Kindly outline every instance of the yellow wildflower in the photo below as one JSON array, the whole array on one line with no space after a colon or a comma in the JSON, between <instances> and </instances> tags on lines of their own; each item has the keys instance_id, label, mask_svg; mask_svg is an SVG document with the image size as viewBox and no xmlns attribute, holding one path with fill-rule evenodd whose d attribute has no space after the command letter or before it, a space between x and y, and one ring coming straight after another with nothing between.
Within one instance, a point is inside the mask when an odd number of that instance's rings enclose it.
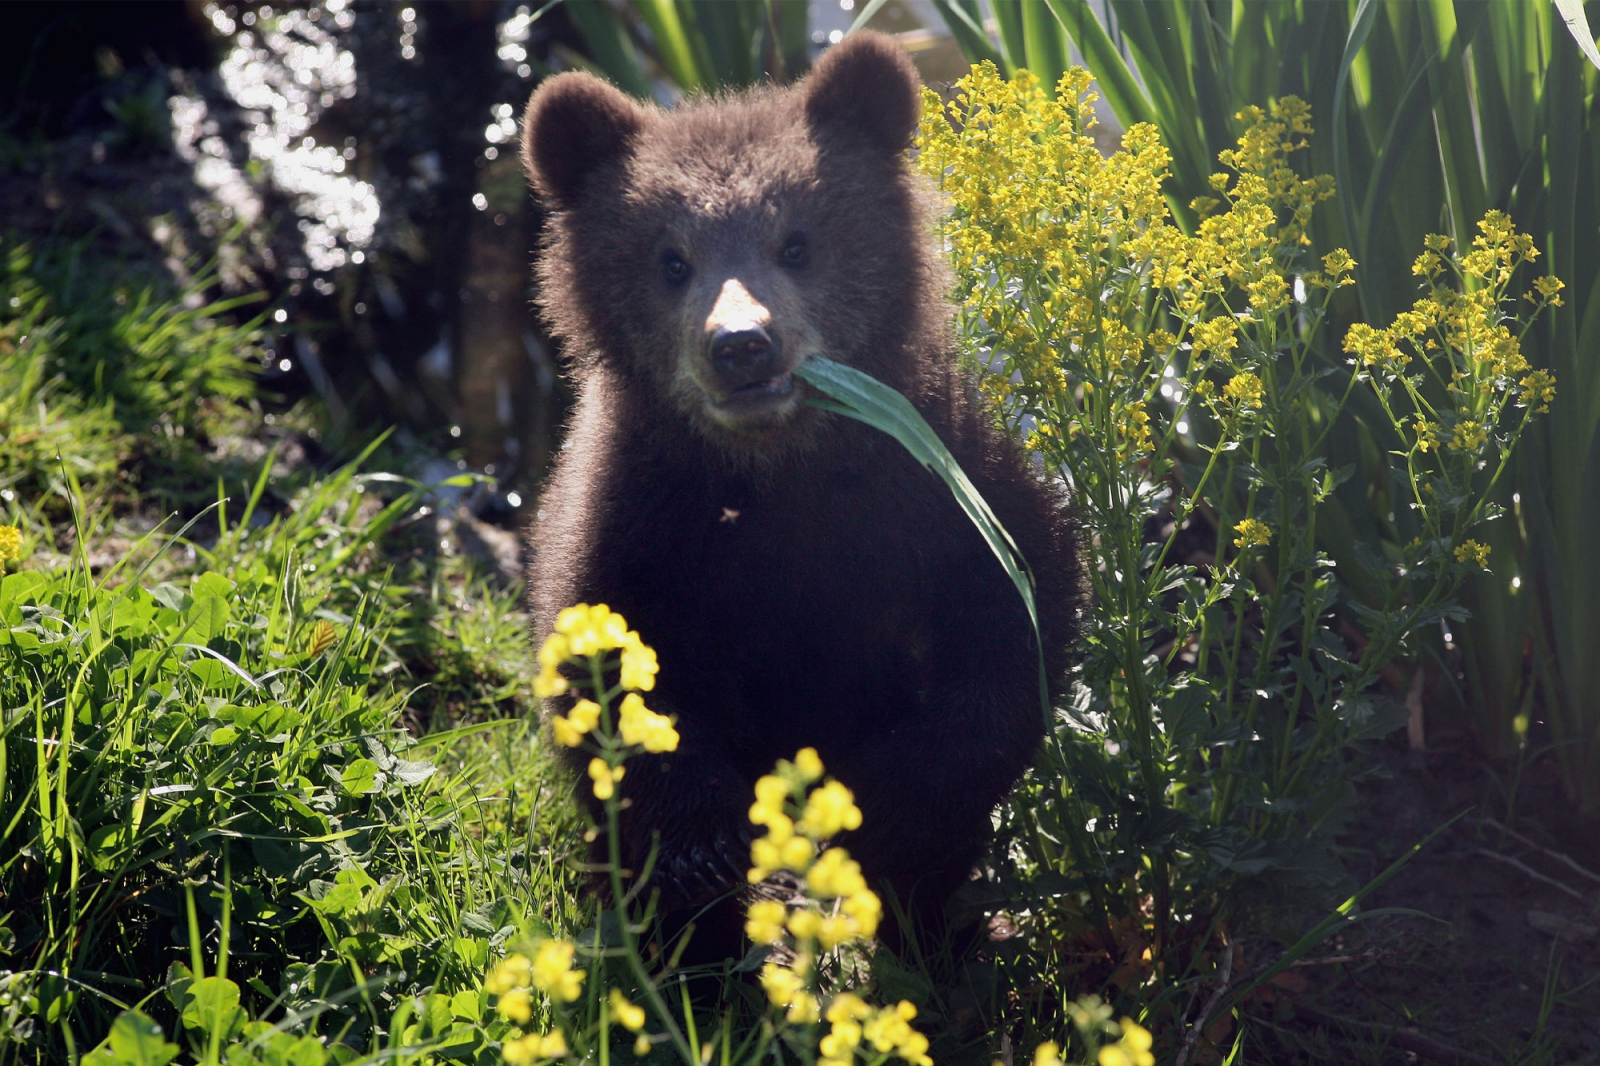
<instances>
[{"instance_id":1,"label":"yellow wildflower","mask_svg":"<svg viewBox=\"0 0 1600 1066\"><path fill-rule=\"evenodd\" d=\"M1534 279L1533 283L1534 287L1541 297L1553 307L1559 307L1564 304L1558 294L1565 286L1561 280L1553 276L1544 276Z\"/></svg>"},{"instance_id":2,"label":"yellow wildflower","mask_svg":"<svg viewBox=\"0 0 1600 1066\"><path fill-rule=\"evenodd\" d=\"M807 800L802 817L797 827L799 831L816 840L826 839L844 830L853 830L861 825L862 818L860 810L854 805L852 792L841 783L831 780L825 784L812 790Z\"/></svg>"},{"instance_id":3,"label":"yellow wildflower","mask_svg":"<svg viewBox=\"0 0 1600 1066\"><path fill-rule=\"evenodd\" d=\"M842 1020L833 1024L829 1033L824 1036L819 1043L819 1051L825 1059L847 1060L852 1057L856 1047L860 1042L862 1034L861 1026L854 1021Z\"/></svg>"},{"instance_id":4,"label":"yellow wildflower","mask_svg":"<svg viewBox=\"0 0 1600 1066\"><path fill-rule=\"evenodd\" d=\"M1150 416L1142 403L1135 402L1128 405L1125 429L1126 436L1136 449L1149 451L1152 446L1152 436L1149 428Z\"/></svg>"},{"instance_id":5,"label":"yellow wildflower","mask_svg":"<svg viewBox=\"0 0 1600 1066\"><path fill-rule=\"evenodd\" d=\"M533 986L549 995L554 999L566 1002L576 1001L582 993L582 982L586 976L584 972L571 970L576 947L571 943L564 941L547 941L539 946L531 965L531 975Z\"/></svg>"},{"instance_id":6,"label":"yellow wildflower","mask_svg":"<svg viewBox=\"0 0 1600 1066\"><path fill-rule=\"evenodd\" d=\"M779 845L774 842L767 836L751 841L751 867L747 872L747 877L750 883L757 883L773 873L783 868L784 864Z\"/></svg>"},{"instance_id":7,"label":"yellow wildflower","mask_svg":"<svg viewBox=\"0 0 1600 1066\"><path fill-rule=\"evenodd\" d=\"M1416 436L1416 445L1419 451L1425 453L1438 447L1437 424L1424 419L1420 414L1414 417L1413 430Z\"/></svg>"},{"instance_id":8,"label":"yellow wildflower","mask_svg":"<svg viewBox=\"0 0 1600 1066\"><path fill-rule=\"evenodd\" d=\"M1272 538L1270 528L1263 523L1253 518L1247 518L1237 523L1234 528L1239 535L1234 541L1234 545L1239 548L1262 547L1267 546Z\"/></svg>"},{"instance_id":9,"label":"yellow wildflower","mask_svg":"<svg viewBox=\"0 0 1600 1066\"><path fill-rule=\"evenodd\" d=\"M1487 432L1484 426L1475 420L1463 420L1456 424L1452 433L1452 439L1449 446L1452 450L1461 451L1472 451L1483 445L1487 440Z\"/></svg>"},{"instance_id":10,"label":"yellow wildflower","mask_svg":"<svg viewBox=\"0 0 1600 1066\"><path fill-rule=\"evenodd\" d=\"M1490 548L1472 539L1468 539L1454 549L1454 555L1458 562L1470 563L1480 568L1487 568L1490 555Z\"/></svg>"},{"instance_id":11,"label":"yellow wildflower","mask_svg":"<svg viewBox=\"0 0 1600 1066\"><path fill-rule=\"evenodd\" d=\"M794 765L798 774L803 782L808 784L820 779L824 772L823 764L815 748L807 747L800 750L796 755Z\"/></svg>"},{"instance_id":12,"label":"yellow wildflower","mask_svg":"<svg viewBox=\"0 0 1600 1066\"><path fill-rule=\"evenodd\" d=\"M866 884L858 863L848 857L848 852L841 848L836 847L825 850L807 873L806 882L814 896L824 899L853 895L866 889Z\"/></svg>"},{"instance_id":13,"label":"yellow wildflower","mask_svg":"<svg viewBox=\"0 0 1600 1066\"><path fill-rule=\"evenodd\" d=\"M641 1033L636 1039L633 1047L633 1051L636 1057L643 1057L649 1054L652 1044L648 1035Z\"/></svg>"},{"instance_id":14,"label":"yellow wildflower","mask_svg":"<svg viewBox=\"0 0 1600 1066\"><path fill-rule=\"evenodd\" d=\"M559 667L569 658L569 642L562 633L552 633L545 639L537 655L540 671L535 679L533 687L536 697L547 698L562 694L567 690L568 682L559 672Z\"/></svg>"},{"instance_id":15,"label":"yellow wildflower","mask_svg":"<svg viewBox=\"0 0 1600 1066\"><path fill-rule=\"evenodd\" d=\"M808 909L798 909L789 916L787 926L790 933L798 939L803 940L815 939L820 935L822 927L822 916L815 911Z\"/></svg>"},{"instance_id":16,"label":"yellow wildflower","mask_svg":"<svg viewBox=\"0 0 1600 1066\"><path fill-rule=\"evenodd\" d=\"M783 808L791 793L789 784L781 778L774 775L763 775L755 784L756 801L749 810L749 819L753 824L764 825L777 818L786 818Z\"/></svg>"},{"instance_id":17,"label":"yellow wildflower","mask_svg":"<svg viewBox=\"0 0 1600 1066\"><path fill-rule=\"evenodd\" d=\"M1357 264L1348 251L1342 248L1338 248L1323 256L1322 260L1328 283L1335 286L1341 286L1355 283L1349 275Z\"/></svg>"},{"instance_id":18,"label":"yellow wildflower","mask_svg":"<svg viewBox=\"0 0 1600 1066\"><path fill-rule=\"evenodd\" d=\"M1261 407L1265 391L1262 381L1254 372L1242 371L1231 378L1224 387L1224 396L1235 403L1242 409L1246 408L1257 409Z\"/></svg>"},{"instance_id":19,"label":"yellow wildflower","mask_svg":"<svg viewBox=\"0 0 1600 1066\"><path fill-rule=\"evenodd\" d=\"M872 891L864 889L846 897L841 905L841 910L853 921L857 935L864 937L872 937L875 933L882 918L882 905L878 896Z\"/></svg>"},{"instance_id":20,"label":"yellow wildflower","mask_svg":"<svg viewBox=\"0 0 1600 1066\"><path fill-rule=\"evenodd\" d=\"M645 1023L646 1015L643 1008L630 1002L620 990L612 988L608 1000L611 1012L618 1022L630 1031L639 1031Z\"/></svg>"},{"instance_id":21,"label":"yellow wildflower","mask_svg":"<svg viewBox=\"0 0 1600 1066\"><path fill-rule=\"evenodd\" d=\"M1236 331L1237 327L1237 320L1231 316L1223 315L1194 324L1191 334L1191 342L1195 353L1210 351L1220 355L1233 350L1237 347Z\"/></svg>"},{"instance_id":22,"label":"yellow wildflower","mask_svg":"<svg viewBox=\"0 0 1600 1066\"><path fill-rule=\"evenodd\" d=\"M22 557L22 536L20 531L17 527L9 525L0 525L0 577L7 573L8 563L18 562Z\"/></svg>"},{"instance_id":23,"label":"yellow wildflower","mask_svg":"<svg viewBox=\"0 0 1600 1066\"><path fill-rule=\"evenodd\" d=\"M1038 1045L1033 1058L1033 1066L1064 1066L1060 1057L1060 1047L1055 1041L1048 1041Z\"/></svg>"},{"instance_id":24,"label":"yellow wildflower","mask_svg":"<svg viewBox=\"0 0 1600 1066\"><path fill-rule=\"evenodd\" d=\"M515 953L508 956L493 967L485 977L483 987L485 992L495 995L502 995L519 986L526 986L532 980L532 970L530 961L525 955Z\"/></svg>"},{"instance_id":25,"label":"yellow wildflower","mask_svg":"<svg viewBox=\"0 0 1600 1066\"><path fill-rule=\"evenodd\" d=\"M637 693L630 692L623 697L619 709L619 731L624 744L643 746L646 751L657 753L676 750L679 742L679 735L667 717L648 710Z\"/></svg>"},{"instance_id":26,"label":"yellow wildflower","mask_svg":"<svg viewBox=\"0 0 1600 1066\"><path fill-rule=\"evenodd\" d=\"M747 912L747 920L745 926L746 935L755 943L769 945L778 943L782 937L786 913L786 908L783 903L771 900L763 900L752 903Z\"/></svg>"},{"instance_id":27,"label":"yellow wildflower","mask_svg":"<svg viewBox=\"0 0 1600 1066\"><path fill-rule=\"evenodd\" d=\"M502 1044L502 1057L509 1066L528 1066L535 1061L561 1058L569 1053L561 1030L556 1030L546 1035L530 1034L507 1040Z\"/></svg>"},{"instance_id":28,"label":"yellow wildflower","mask_svg":"<svg viewBox=\"0 0 1600 1066\"><path fill-rule=\"evenodd\" d=\"M789 1006L804 989L804 982L800 975L773 962L767 962L763 966L760 976L760 982L770 1001L775 1006L784 1007Z\"/></svg>"},{"instance_id":29,"label":"yellow wildflower","mask_svg":"<svg viewBox=\"0 0 1600 1066\"><path fill-rule=\"evenodd\" d=\"M1534 407L1540 413L1547 412L1556 394L1554 376L1545 370L1534 370L1519 381L1521 392L1517 401L1524 406Z\"/></svg>"},{"instance_id":30,"label":"yellow wildflower","mask_svg":"<svg viewBox=\"0 0 1600 1066\"><path fill-rule=\"evenodd\" d=\"M602 801L608 800L614 795L615 783L623 778L625 770L623 766L610 767L604 759L598 757L591 759L587 769L588 776L592 779L594 796Z\"/></svg>"},{"instance_id":31,"label":"yellow wildflower","mask_svg":"<svg viewBox=\"0 0 1600 1066\"><path fill-rule=\"evenodd\" d=\"M808 992L802 991L795 994L786 1013L786 1018L789 1022L797 1024L809 1024L817 1022L820 1016L820 1006L815 996Z\"/></svg>"},{"instance_id":32,"label":"yellow wildflower","mask_svg":"<svg viewBox=\"0 0 1600 1066\"><path fill-rule=\"evenodd\" d=\"M644 645L636 632L629 631L625 636L621 651L620 666L621 673L620 682L623 687L631 690L648 691L653 689L659 668L655 651L651 647Z\"/></svg>"},{"instance_id":33,"label":"yellow wildflower","mask_svg":"<svg viewBox=\"0 0 1600 1066\"><path fill-rule=\"evenodd\" d=\"M1127 1017L1121 1021L1121 1036L1117 1043L1100 1048L1097 1060L1100 1066L1154 1066L1155 1059L1151 1050L1153 1039L1151 1033Z\"/></svg>"},{"instance_id":34,"label":"yellow wildflower","mask_svg":"<svg viewBox=\"0 0 1600 1066\"><path fill-rule=\"evenodd\" d=\"M588 699L579 699L567 716L553 716L551 720L552 731L557 742L567 747L577 747L582 741L582 737L598 725L601 709L599 705Z\"/></svg>"},{"instance_id":35,"label":"yellow wildflower","mask_svg":"<svg viewBox=\"0 0 1600 1066\"><path fill-rule=\"evenodd\" d=\"M931 1061L926 1054L928 1046L927 1038L912 1028L909 1023L917 1014L916 1006L902 999L897 1005L874 1012L862 1023L862 1038L881 1053L894 1052L906 1061L922 1066L931 1066Z\"/></svg>"},{"instance_id":36,"label":"yellow wildflower","mask_svg":"<svg viewBox=\"0 0 1600 1066\"><path fill-rule=\"evenodd\" d=\"M806 872L815 854L815 845L804 836L794 836L779 845L779 855L785 868L798 873Z\"/></svg>"},{"instance_id":37,"label":"yellow wildflower","mask_svg":"<svg viewBox=\"0 0 1600 1066\"><path fill-rule=\"evenodd\" d=\"M497 1011L503 1017L519 1024L526 1024L532 1017L531 1000L528 990L524 988L514 988L501 995L497 1002Z\"/></svg>"}]
</instances>

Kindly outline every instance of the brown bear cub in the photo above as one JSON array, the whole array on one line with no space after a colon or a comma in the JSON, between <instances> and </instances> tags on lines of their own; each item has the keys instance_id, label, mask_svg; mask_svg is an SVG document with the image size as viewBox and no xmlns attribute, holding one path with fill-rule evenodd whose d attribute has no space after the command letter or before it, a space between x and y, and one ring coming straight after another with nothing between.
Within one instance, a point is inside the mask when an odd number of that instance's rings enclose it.
<instances>
[{"instance_id":1,"label":"brown bear cub","mask_svg":"<svg viewBox=\"0 0 1600 1066\"><path fill-rule=\"evenodd\" d=\"M902 391L922 413L996 512L1034 569L1051 686L1064 675L1080 575L1063 494L1034 475L1016 443L978 406L956 365L948 275L932 239L933 196L907 158L920 108L918 76L903 52L885 37L858 33L828 51L799 85L689 100L669 112L640 104L587 73L560 74L538 87L525 114L522 148L531 184L552 215L538 267L542 308L570 360L578 404L532 529L531 604L538 636L549 633L559 608L581 602L609 604L657 650L661 670L649 706L677 718L679 750L631 760L622 792L625 866L640 871L653 843L659 847L652 883L664 912L684 917L722 899L699 923L697 957L738 950L754 781L806 745L854 792L864 824L841 840L875 884L933 919L982 851L994 809L1030 762L1043 736L1036 643L1017 590L943 483L879 430L811 406L795 368L814 355L849 364Z\"/></svg>"}]
</instances>

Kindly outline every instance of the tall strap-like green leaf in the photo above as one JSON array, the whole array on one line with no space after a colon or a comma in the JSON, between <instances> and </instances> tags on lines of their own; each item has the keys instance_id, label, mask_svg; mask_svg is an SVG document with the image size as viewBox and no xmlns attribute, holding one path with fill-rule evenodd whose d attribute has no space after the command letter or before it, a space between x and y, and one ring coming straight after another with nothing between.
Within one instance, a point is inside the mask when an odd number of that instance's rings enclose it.
<instances>
[{"instance_id":1,"label":"tall strap-like green leaf","mask_svg":"<svg viewBox=\"0 0 1600 1066\"><path fill-rule=\"evenodd\" d=\"M999 50L990 39L977 18L969 11L968 7L953 0L931 0L945 22L969 64L975 65L984 61L992 62L998 69L1005 71L1007 66Z\"/></svg>"},{"instance_id":2,"label":"tall strap-like green leaf","mask_svg":"<svg viewBox=\"0 0 1600 1066\"><path fill-rule=\"evenodd\" d=\"M1332 121L1334 142L1335 176L1339 194L1336 198L1345 222L1347 238L1354 246L1350 250L1358 263L1365 261L1366 250L1361 240L1363 231L1357 219L1353 168L1351 164L1348 124L1346 108L1350 71L1370 32L1377 9L1376 0L1360 0L1341 58L1335 92ZM1362 292L1363 304L1370 307L1372 303L1366 292ZM1364 287L1361 279L1363 272L1358 272L1358 288Z\"/></svg>"},{"instance_id":3,"label":"tall strap-like green leaf","mask_svg":"<svg viewBox=\"0 0 1600 1066\"><path fill-rule=\"evenodd\" d=\"M680 17L678 5L672 0L635 0L635 6L654 36L661 60L680 87L687 93L704 86Z\"/></svg>"},{"instance_id":4,"label":"tall strap-like green leaf","mask_svg":"<svg viewBox=\"0 0 1600 1066\"><path fill-rule=\"evenodd\" d=\"M1025 605L1034 633L1039 656L1039 692L1047 729L1051 725L1047 680L1032 573L1015 543L961 467L923 417L903 395L857 369L814 355L794 370L796 375L825 395L808 399L811 405L859 420L893 437L921 464L941 477L1011 579Z\"/></svg>"},{"instance_id":5,"label":"tall strap-like green leaf","mask_svg":"<svg viewBox=\"0 0 1600 1066\"><path fill-rule=\"evenodd\" d=\"M589 53L601 71L619 87L638 98L649 100L652 96L652 89L639 56L620 21L614 17L604 4L570 3L565 6L569 17L583 37Z\"/></svg>"},{"instance_id":6,"label":"tall strap-like green leaf","mask_svg":"<svg viewBox=\"0 0 1600 1066\"><path fill-rule=\"evenodd\" d=\"M1596 68L1600 70L1600 50L1587 22L1582 0L1554 0L1555 6L1584 55Z\"/></svg>"}]
</instances>

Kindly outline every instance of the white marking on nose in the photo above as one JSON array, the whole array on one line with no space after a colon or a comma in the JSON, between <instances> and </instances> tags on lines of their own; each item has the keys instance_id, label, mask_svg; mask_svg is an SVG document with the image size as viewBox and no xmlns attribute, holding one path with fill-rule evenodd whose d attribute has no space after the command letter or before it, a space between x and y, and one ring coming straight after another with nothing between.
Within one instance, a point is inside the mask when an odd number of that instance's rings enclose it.
<instances>
[{"instance_id":1,"label":"white marking on nose","mask_svg":"<svg viewBox=\"0 0 1600 1066\"><path fill-rule=\"evenodd\" d=\"M767 308L754 298L746 288L736 279L730 278L725 281L705 324L708 334L722 327L737 330L751 328L764 327L770 323L771 315Z\"/></svg>"}]
</instances>

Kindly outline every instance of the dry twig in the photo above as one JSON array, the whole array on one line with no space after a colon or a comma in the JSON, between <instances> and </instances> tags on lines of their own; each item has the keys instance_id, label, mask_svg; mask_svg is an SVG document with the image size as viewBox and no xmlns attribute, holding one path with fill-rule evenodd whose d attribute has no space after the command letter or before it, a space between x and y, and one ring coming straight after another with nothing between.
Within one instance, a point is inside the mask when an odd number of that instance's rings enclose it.
<instances>
[{"instance_id":1,"label":"dry twig","mask_svg":"<svg viewBox=\"0 0 1600 1066\"><path fill-rule=\"evenodd\" d=\"M1516 859L1487 848L1480 847L1475 850L1480 854L1512 866L1530 878L1557 888L1581 902L1585 899L1581 892L1555 879L1542 874Z\"/></svg>"}]
</instances>

